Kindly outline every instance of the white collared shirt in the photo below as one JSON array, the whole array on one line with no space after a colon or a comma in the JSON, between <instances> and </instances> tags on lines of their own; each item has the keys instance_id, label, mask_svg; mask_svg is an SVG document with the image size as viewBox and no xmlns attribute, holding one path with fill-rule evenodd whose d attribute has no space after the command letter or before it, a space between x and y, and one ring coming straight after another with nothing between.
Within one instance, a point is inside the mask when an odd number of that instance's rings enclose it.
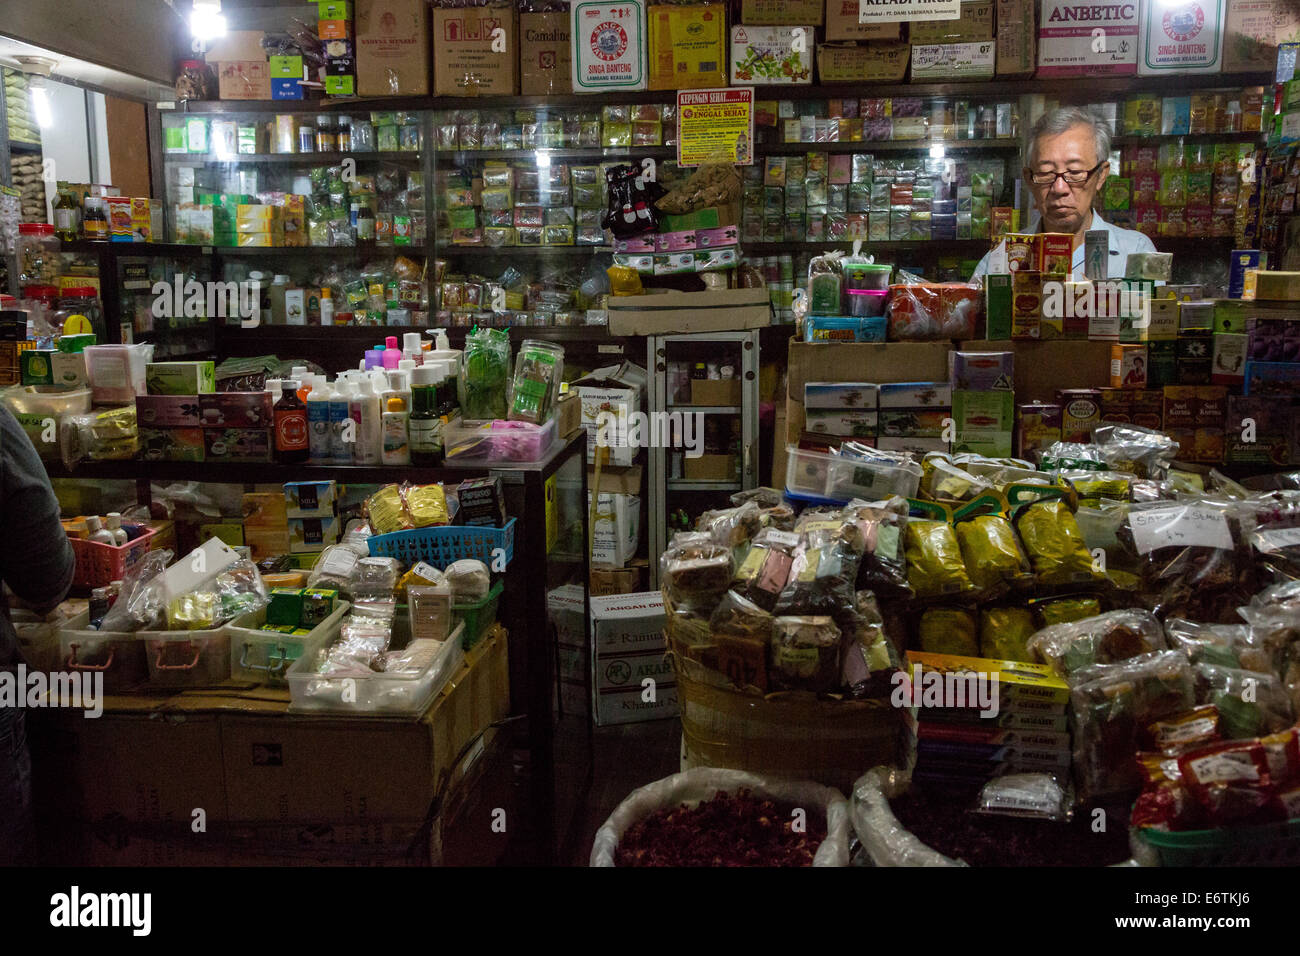
<instances>
[{"instance_id":1,"label":"white collared shirt","mask_svg":"<svg viewBox=\"0 0 1300 956\"><path fill-rule=\"evenodd\" d=\"M1105 229L1108 233L1109 252L1107 278L1124 278L1128 255L1137 252L1155 252L1156 248L1150 238L1139 231L1122 228L1105 221L1098 212L1094 211L1090 230ZM1072 263L1073 279L1080 280L1085 278L1084 269L1085 245L1081 243L1074 249ZM972 279L987 275L990 252L983 257L972 275ZM1030 232L1039 232L1039 223L1035 223Z\"/></svg>"}]
</instances>

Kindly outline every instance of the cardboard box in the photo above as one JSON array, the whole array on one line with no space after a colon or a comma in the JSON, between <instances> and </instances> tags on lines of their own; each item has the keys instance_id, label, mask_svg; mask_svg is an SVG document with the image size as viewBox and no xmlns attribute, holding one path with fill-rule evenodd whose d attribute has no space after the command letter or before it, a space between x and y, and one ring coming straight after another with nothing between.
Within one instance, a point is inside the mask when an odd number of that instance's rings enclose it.
<instances>
[{"instance_id":1,"label":"cardboard box","mask_svg":"<svg viewBox=\"0 0 1300 956\"><path fill-rule=\"evenodd\" d=\"M597 596L629 594L645 590L648 578L648 563L643 559L632 559L624 568L605 568L591 567L590 572L590 593L593 597Z\"/></svg>"},{"instance_id":2,"label":"cardboard box","mask_svg":"<svg viewBox=\"0 0 1300 956\"><path fill-rule=\"evenodd\" d=\"M1222 71L1224 12L1226 0L1181 0L1177 7L1171 8L1151 2L1141 4L1138 52L1138 74L1143 75L1217 73Z\"/></svg>"},{"instance_id":3,"label":"cardboard box","mask_svg":"<svg viewBox=\"0 0 1300 956\"><path fill-rule=\"evenodd\" d=\"M654 90L672 90L722 87L726 85L726 17L724 4L714 3L695 6L659 5L648 10L649 71L648 88Z\"/></svg>"},{"instance_id":4,"label":"cardboard box","mask_svg":"<svg viewBox=\"0 0 1300 956\"><path fill-rule=\"evenodd\" d=\"M272 424L272 396L267 392L218 392L198 396L200 424L208 428L270 428Z\"/></svg>"},{"instance_id":5,"label":"cardboard box","mask_svg":"<svg viewBox=\"0 0 1300 956\"><path fill-rule=\"evenodd\" d=\"M742 383L740 379L715 380L691 380L691 404L702 406L740 406L742 401Z\"/></svg>"},{"instance_id":6,"label":"cardboard box","mask_svg":"<svg viewBox=\"0 0 1300 956\"><path fill-rule=\"evenodd\" d=\"M1223 73L1250 72L1271 72L1277 65L1277 43L1300 40L1300 7L1291 0L1227 0L1224 36Z\"/></svg>"},{"instance_id":7,"label":"cardboard box","mask_svg":"<svg viewBox=\"0 0 1300 956\"><path fill-rule=\"evenodd\" d=\"M648 335L748 329L767 327L771 322L770 300L767 288L717 290L693 293L669 292L665 294L611 297L608 306L610 335Z\"/></svg>"},{"instance_id":8,"label":"cardboard box","mask_svg":"<svg viewBox=\"0 0 1300 956\"><path fill-rule=\"evenodd\" d=\"M1038 76L1131 75L1137 72L1139 25L1138 3L1081 5L1071 0L1041 0L1038 28ZM1104 51L1094 49L1098 45L1094 31L1101 29L1106 42Z\"/></svg>"},{"instance_id":9,"label":"cardboard box","mask_svg":"<svg viewBox=\"0 0 1300 956\"><path fill-rule=\"evenodd\" d=\"M665 647L664 628L666 621L662 593L655 591L612 597L590 598L590 614L592 645L597 654L625 654L649 651L662 651Z\"/></svg>"},{"instance_id":10,"label":"cardboard box","mask_svg":"<svg viewBox=\"0 0 1300 956\"><path fill-rule=\"evenodd\" d=\"M1228 397L1228 413L1225 430L1225 462L1281 466L1295 461L1300 452L1293 444L1296 415L1300 412L1296 399L1282 399L1272 396L1243 396L1233 395Z\"/></svg>"},{"instance_id":11,"label":"cardboard box","mask_svg":"<svg viewBox=\"0 0 1300 956\"><path fill-rule=\"evenodd\" d=\"M520 90L523 95L567 94L573 90L573 78L571 40L572 22L569 12L550 12L546 13L521 13L519 18L520 30Z\"/></svg>"},{"instance_id":12,"label":"cardboard box","mask_svg":"<svg viewBox=\"0 0 1300 956\"><path fill-rule=\"evenodd\" d=\"M258 462L267 462L271 461L272 447L271 430L267 428L220 428L204 427L205 456L207 460Z\"/></svg>"},{"instance_id":13,"label":"cardboard box","mask_svg":"<svg viewBox=\"0 0 1300 956\"><path fill-rule=\"evenodd\" d=\"M996 64L996 55L994 43L989 41L935 45L911 45L911 82L923 82L950 80L987 80L993 78Z\"/></svg>"},{"instance_id":14,"label":"cardboard box","mask_svg":"<svg viewBox=\"0 0 1300 956\"><path fill-rule=\"evenodd\" d=\"M739 463L737 456L722 454L704 454L694 458L684 458L682 480L701 481L734 481L738 479Z\"/></svg>"},{"instance_id":15,"label":"cardboard box","mask_svg":"<svg viewBox=\"0 0 1300 956\"><path fill-rule=\"evenodd\" d=\"M314 553L338 542L340 526L338 517L325 517L287 518L290 541L290 553Z\"/></svg>"},{"instance_id":16,"label":"cardboard box","mask_svg":"<svg viewBox=\"0 0 1300 956\"><path fill-rule=\"evenodd\" d=\"M859 23L859 0L825 0L825 40L830 41L847 41L867 40L898 41L901 37L901 22L865 24ZM814 22L805 19L796 22ZM786 5L797 8L799 4Z\"/></svg>"},{"instance_id":17,"label":"cardboard box","mask_svg":"<svg viewBox=\"0 0 1300 956\"><path fill-rule=\"evenodd\" d=\"M428 5L422 0L357 0L355 27L356 83L359 96L428 95L429 90L429 42Z\"/></svg>"},{"instance_id":18,"label":"cardboard box","mask_svg":"<svg viewBox=\"0 0 1300 956\"><path fill-rule=\"evenodd\" d=\"M329 75L324 78L324 91L327 96L355 96L355 76L343 76Z\"/></svg>"},{"instance_id":19,"label":"cardboard box","mask_svg":"<svg viewBox=\"0 0 1300 956\"><path fill-rule=\"evenodd\" d=\"M730 82L732 86L755 85L810 85L812 81L812 66L814 47L814 29L811 24L791 26L732 26L730 37Z\"/></svg>"},{"instance_id":20,"label":"cardboard box","mask_svg":"<svg viewBox=\"0 0 1300 956\"><path fill-rule=\"evenodd\" d=\"M509 95L517 93L519 60L516 50L518 39L518 18L513 7L469 7L452 9L434 8L432 17L434 84L435 96L460 96L486 94Z\"/></svg>"},{"instance_id":21,"label":"cardboard box","mask_svg":"<svg viewBox=\"0 0 1300 956\"><path fill-rule=\"evenodd\" d=\"M1028 342L971 340L959 343L963 351L1014 351L1016 356L1014 367L1014 391L1018 402L1037 402L1054 403L1060 383L1067 382L1090 388L1100 388L1109 385L1110 369L1110 344L1105 342L1061 340Z\"/></svg>"},{"instance_id":22,"label":"cardboard box","mask_svg":"<svg viewBox=\"0 0 1300 956\"><path fill-rule=\"evenodd\" d=\"M1101 421L1100 391L1096 389L1064 389L1058 391L1058 402L1062 409L1062 441L1087 443L1091 441L1092 432Z\"/></svg>"},{"instance_id":23,"label":"cardboard box","mask_svg":"<svg viewBox=\"0 0 1300 956\"><path fill-rule=\"evenodd\" d=\"M1033 76L1037 55L1036 0L996 0L996 76L1001 77Z\"/></svg>"},{"instance_id":24,"label":"cardboard box","mask_svg":"<svg viewBox=\"0 0 1300 956\"><path fill-rule=\"evenodd\" d=\"M960 4L960 18L939 20L917 20L909 22L909 40L914 46L967 43L994 40L994 0L971 0Z\"/></svg>"},{"instance_id":25,"label":"cardboard box","mask_svg":"<svg viewBox=\"0 0 1300 956\"><path fill-rule=\"evenodd\" d=\"M824 0L742 0L740 22L747 25L764 25L791 26L803 24L822 25L825 11ZM856 6L853 16L856 21Z\"/></svg>"},{"instance_id":26,"label":"cardboard box","mask_svg":"<svg viewBox=\"0 0 1300 956\"><path fill-rule=\"evenodd\" d=\"M203 430L197 427L168 427L158 428L141 425L138 430L138 438L140 449L140 458L146 461L176 461L203 462L206 456Z\"/></svg>"},{"instance_id":27,"label":"cardboard box","mask_svg":"<svg viewBox=\"0 0 1300 956\"><path fill-rule=\"evenodd\" d=\"M1213 338L1213 356L1211 372L1211 383L1222 385L1243 385L1245 373L1244 369L1247 356L1248 336L1240 333L1214 333Z\"/></svg>"},{"instance_id":28,"label":"cardboard box","mask_svg":"<svg viewBox=\"0 0 1300 956\"><path fill-rule=\"evenodd\" d=\"M633 494L610 493L602 490L596 503L595 520L591 527L592 543L591 563L612 567L621 567L636 555L640 542L640 522L641 498ZM590 511L591 491L588 495L588 515Z\"/></svg>"},{"instance_id":29,"label":"cardboard box","mask_svg":"<svg viewBox=\"0 0 1300 956\"><path fill-rule=\"evenodd\" d=\"M194 396L215 391L215 378L214 363L209 361L185 362L176 361L172 362L151 362L146 364L146 386L150 395L182 396Z\"/></svg>"},{"instance_id":30,"label":"cardboard box","mask_svg":"<svg viewBox=\"0 0 1300 956\"><path fill-rule=\"evenodd\" d=\"M986 391L993 390L1014 390L1014 352L953 351L948 353L950 382L954 390Z\"/></svg>"},{"instance_id":31,"label":"cardboard box","mask_svg":"<svg viewBox=\"0 0 1300 956\"><path fill-rule=\"evenodd\" d=\"M331 480L286 482L283 489L283 510L286 518L330 517L334 516L337 493L336 481Z\"/></svg>"},{"instance_id":32,"label":"cardboard box","mask_svg":"<svg viewBox=\"0 0 1300 956\"><path fill-rule=\"evenodd\" d=\"M1146 346L1114 343L1111 347L1111 361L1110 384L1111 388L1145 388L1147 384L1147 369L1148 359Z\"/></svg>"},{"instance_id":33,"label":"cardboard box","mask_svg":"<svg viewBox=\"0 0 1300 956\"><path fill-rule=\"evenodd\" d=\"M1015 404L1013 392L1007 391L978 391L954 390L952 397L952 416L958 436L970 439L992 440L990 433L1005 434L1008 446L1014 423Z\"/></svg>"},{"instance_id":34,"label":"cardboard box","mask_svg":"<svg viewBox=\"0 0 1300 956\"><path fill-rule=\"evenodd\" d=\"M640 412L643 406L647 378L645 369L625 361L621 366L611 366L595 370L570 385L576 391L581 402L581 419L588 432L587 463L594 463L597 447L603 443L609 452L608 464L619 466L631 466L640 449L628 443L628 427L616 423L629 422L631 416ZM603 436L601 432L602 424L607 426Z\"/></svg>"},{"instance_id":35,"label":"cardboard box","mask_svg":"<svg viewBox=\"0 0 1300 956\"><path fill-rule=\"evenodd\" d=\"M647 67L646 10L642 0L627 0L623 3L593 2L589 0L578 0L571 4L571 54L574 92L598 92L604 90L643 90L647 84Z\"/></svg>"},{"instance_id":36,"label":"cardboard box","mask_svg":"<svg viewBox=\"0 0 1300 956\"><path fill-rule=\"evenodd\" d=\"M138 425L142 427L171 428L199 427L200 423L199 399L198 395L138 395L135 400Z\"/></svg>"},{"instance_id":37,"label":"cardboard box","mask_svg":"<svg viewBox=\"0 0 1300 956\"><path fill-rule=\"evenodd\" d=\"M823 84L848 83L881 83L902 82L906 75L910 54L910 47L907 43L883 41L864 46L848 44L820 44L817 48L817 58L819 81Z\"/></svg>"},{"instance_id":38,"label":"cardboard box","mask_svg":"<svg viewBox=\"0 0 1300 956\"><path fill-rule=\"evenodd\" d=\"M206 62L212 65L218 77L218 96L224 100L270 100L271 75L268 58L261 44L263 32L254 31L232 31L213 41L205 55Z\"/></svg>"}]
</instances>

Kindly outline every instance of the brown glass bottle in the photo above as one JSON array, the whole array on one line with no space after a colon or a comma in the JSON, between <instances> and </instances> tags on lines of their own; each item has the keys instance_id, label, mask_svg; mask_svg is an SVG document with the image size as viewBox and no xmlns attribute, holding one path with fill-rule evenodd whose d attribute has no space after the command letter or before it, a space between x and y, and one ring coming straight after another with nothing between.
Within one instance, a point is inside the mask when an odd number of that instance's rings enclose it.
<instances>
[{"instance_id":1,"label":"brown glass bottle","mask_svg":"<svg viewBox=\"0 0 1300 956\"><path fill-rule=\"evenodd\" d=\"M282 385L282 397L273 406L275 457L278 462L286 464L300 463L308 460L310 449L306 403L297 395L297 382L285 381Z\"/></svg>"}]
</instances>

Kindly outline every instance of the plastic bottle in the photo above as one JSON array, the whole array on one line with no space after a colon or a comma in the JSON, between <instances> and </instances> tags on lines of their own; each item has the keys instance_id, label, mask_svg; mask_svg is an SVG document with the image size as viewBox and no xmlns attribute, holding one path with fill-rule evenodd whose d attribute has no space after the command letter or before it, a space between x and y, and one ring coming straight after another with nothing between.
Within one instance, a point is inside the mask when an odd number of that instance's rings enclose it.
<instances>
[{"instance_id":1,"label":"plastic bottle","mask_svg":"<svg viewBox=\"0 0 1300 956\"><path fill-rule=\"evenodd\" d=\"M398 339L394 336L388 336L386 339L385 348L382 357L382 365L385 370L393 369L397 369L401 358L401 353L398 347Z\"/></svg>"},{"instance_id":2,"label":"plastic bottle","mask_svg":"<svg viewBox=\"0 0 1300 956\"><path fill-rule=\"evenodd\" d=\"M104 527L103 523L98 516L92 515L86 518L88 533L88 540L100 543L116 546L116 539L113 533Z\"/></svg>"},{"instance_id":3,"label":"plastic bottle","mask_svg":"<svg viewBox=\"0 0 1300 956\"><path fill-rule=\"evenodd\" d=\"M402 350L404 358L411 360L417 365L421 364L424 350L422 344L421 336L419 332L409 332L403 334L403 346Z\"/></svg>"},{"instance_id":4,"label":"plastic bottle","mask_svg":"<svg viewBox=\"0 0 1300 956\"><path fill-rule=\"evenodd\" d=\"M353 460L358 464L373 465L381 463L382 441L381 406L379 395L375 392L372 379L366 378L359 383L357 397L350 402L350 411L357 426L356 436L357 440L353 449Z\"/></svg>"},{"instance_id":5,"label":"plastic bottle","mask_svg":"<svg viewBox=\"0 0 1300 956\"><path fill-rule=\"evenodd\" d=\"M445 378L444 396L439 404L439 414L450 419L459 413L458 375L459 364L451 359L441 362Z\"/></svg>"},{"instance_id":6,"label":"plastic bottle","mask_svg":"<svg viewBox=\"0 0 1300 956\"><path fill-rule=\"evenodd\" d=\"M124 546L128 541L128 535L126 531L122 526L121 514L117 512L109 512L106 517L106 529L114 535L116 546Z\"/></svg>"},{"instance_id":7,"label":"plastic bottle","mask_svg":"<svg viewBox=\"0 0 1300 956\"><path fill-rule=\"evenodd\" d=\"M290 276L276 273L270 286L270 324L277 325L287 325L285 299L285 294L290 284Z\"/></svg>"},{"instance_id":8,"label":"plastic bottle","mask_svg":"<svg viewBox=\"0 0 1300 956\"><path fill-rule=\"evenodd\" d=\"M350 386L348 382L337 383L329 399L330 457L333 462L340 464L351 463L351 441L345 440L350 438L355 442L355 434L350 434L346 426L350 418Z\"/></svg>"},{"instance_id":9,"label":"plastic bottle","mask_svg":"<svg viewBox=\"0 0 1300 956\"><path fill-rule=\"evenodd\" d=\"M282 383L282 395L273 408L275 448L276 460L281 463L292 464L306 462L310 453L310 446L306 404L297 393L297 382L290 380Z\"/></svg>"},{"instance_id":10,"label":"plastic bottle","mask_svg":"<svg viewBox=\"0 0 1300 956\"><path fill-rule=\"evenodd\" d=\"M384 411L382 417L382 461L384 465L410 465L410 453L408 431L409 407L401 391L394 389L390 389L383 394Z\"/></svg>"},{"instance_id":11,"label":"plastic bottle","mask_svg":"<svg viewBox=\"0 0 1300 956\"><path fill-rule=\"evenodd\" d=\"M437 382L443 378L442 369L431 366L422 366L414 370L411 386L412 402L409 422L410 464L425 467L436 467L443 463L443 444L441 432L441 422L437 408Z\"/></svg>"},{"instance_id":12,"label":"plastic bottle","mask_svg":"<svg viewBox=\"0 0 1300 956\"><path fill-rule=\"evenodd\" d=\"M331 459L331 447L330 420L331 406L330 395L325 389L313 388L306 401L307 417L309 432L309 450L310 460L317 463L328 463Z\"/></svg>"},{"instance_id":13,"label":"plastic bottle","mask_svg":"<svg viewBox=\"0 0 1300 956\"><path fill-rule=\"evenodd\" d=\"M320 303L320 323L321 327L332 326L334 322L335 308L330 287L326 286L321 288Z\"/></svg>"},{"instance_id":14,"label":"plastic bottle","mask_svg":"<svg viewBox=\"0 0 1300 956\"><path fill-rule=\"evenodd\" d=\"M378 345L366 352L363 359L363 367L367 370L382 367L382 357L384 350L383 345Z\"/></svg>"}]
</instances>

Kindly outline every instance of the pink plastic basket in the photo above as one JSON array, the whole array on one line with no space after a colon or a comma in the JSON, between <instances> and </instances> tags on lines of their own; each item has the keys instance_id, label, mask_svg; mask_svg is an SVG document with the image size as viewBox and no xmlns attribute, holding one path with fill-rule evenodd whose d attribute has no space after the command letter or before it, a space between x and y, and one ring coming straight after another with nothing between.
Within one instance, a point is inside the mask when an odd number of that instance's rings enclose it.
<instances>
[{"instance_id":1,"label":"pink plastic basket","mask_svg":"<svg viewBox=\"0 0 1300 956\"><path fill-rule=\"evenodd\" d=\"M115 546L83 539L69 538L75 556L74 587L87 588L105 587L114 580L120 580L150 549L156 530L142 526L133 525L129 527L143 527L143 534L122 546Z\"/></svg>"}]
</instances>

